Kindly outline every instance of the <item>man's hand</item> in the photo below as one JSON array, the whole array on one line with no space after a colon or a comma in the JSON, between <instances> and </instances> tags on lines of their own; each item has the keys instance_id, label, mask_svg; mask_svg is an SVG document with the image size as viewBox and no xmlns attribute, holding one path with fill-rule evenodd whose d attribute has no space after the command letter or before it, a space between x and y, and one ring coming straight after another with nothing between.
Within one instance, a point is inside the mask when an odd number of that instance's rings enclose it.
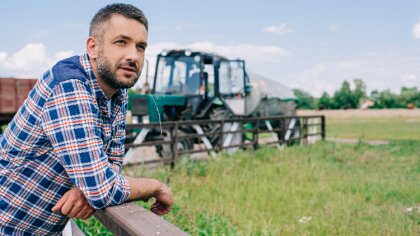
<instances>
[{"instance_id":1,"label":"man's hand","mask_svg":"<svg viewBox=\"0 0 420 236\"><path fill-rule=\"evenodd\" d=\"M88 203L85 197L81 191L77 187L73 187L73 188L66 192L63 196L52 209L53 212L61 210L62 214L66 215L71 218L76 217L74 218L79 218L85 220L92 216L95 211Z\"/></svg>"},{"instance_id":2,"label":"man's hand","mask_svg":"<svg viewBox=\"0 0 420 236\"><path fill-rule=\"evenodd\" d=\"M173 203L172 195L170 190L166 185L162 184L160 188L157 192L155 196L154 196L156 200L151 207L151 211L156 214L159 215L164 215L168 213L171 210Z\"/></svg>"},{"instance_id":3,"label":"man's hand","mask_svg":"<svg viewBox=\"0 0 420 236\"><path fill-rule=\"evenodd\" d=\"M172 193L168 187L159 181L155 179L143 178L137 178L127 177L131 189L130 194L128 200L133 201L140 200L147 201L151 198L155 198L157 200L153 204L151 208L152 212L158 215L162 215L166 214L171 210L173 203Z\"/></svg>"}]
</instances>

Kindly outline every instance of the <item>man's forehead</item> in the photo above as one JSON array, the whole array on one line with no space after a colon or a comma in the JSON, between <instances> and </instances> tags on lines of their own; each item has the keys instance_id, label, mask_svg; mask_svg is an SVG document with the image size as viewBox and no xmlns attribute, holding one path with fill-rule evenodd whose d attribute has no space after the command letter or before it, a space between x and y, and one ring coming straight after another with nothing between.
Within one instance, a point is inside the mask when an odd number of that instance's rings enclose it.
<instances>
[{"instance_id":1,"label":"man's forehead","mask_svg":"<svg viewBox=\"0 0 420 236\"><path fill-rule=\"evenodd\" d=\"M135 19L125 17L124 15L113 13L110 18L104 25L107 26L112 26L117 27L126 26L128 25L133 26L137 25L140 26L146 30L145 26L140 22Z\"/></svg>"},{"instance_id":2,"label":"man's forehead","mask_svg":"<svg viewBox=\"0 0 420 236\"><path fill-rule=\"evenodd\" d=\"M134 38L138 38L140 40L146 40L147 38L147 31L144 25L136 20L135 19L131 19L121 15L117 14L113 14L109 21L105 23L102 27L103 33L109 36L110 37L116 37L120 35L124 35L124 37Z\"/></svg>"}]
</instances>

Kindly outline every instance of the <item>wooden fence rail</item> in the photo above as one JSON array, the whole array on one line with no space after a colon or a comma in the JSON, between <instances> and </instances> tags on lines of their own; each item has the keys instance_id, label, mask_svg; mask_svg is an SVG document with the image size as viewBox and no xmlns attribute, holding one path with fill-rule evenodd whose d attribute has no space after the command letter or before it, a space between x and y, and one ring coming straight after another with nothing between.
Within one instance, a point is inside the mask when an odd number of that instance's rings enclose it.
<instances>
[{"instance_id":1,"label":"wooden fence rail","mask_svg":"<svg viewBox=\"0 0 420 236\"><path fill-rule=\"evenodd\" d=\"M150 236L154 235L163 236L186 236L187 234L175 226L160 217L138 205L132 202L120 205L106 208L106 209L96 211L94 216L97 219L115 235L122 236Z\"/></svg>"},{"instance_id":2,"label":"wooden fence rail","mask_svg":"<svg viewBox=\"0 0 420 236\"><path fill-rule=\"evenodd\" d=\"M163 134L160 139L145 140L140 143L133 142L134 138L129 139L126 143L126 150L147 146L166 146L170 151L169 155L156 160L145 161L143 164L161 163L170 165L173 167L181 155L208 152L206 153L219 152L234 148L238 148L245 149L251 147L255 150L262 144L271 145L288 145L292 143L298 143L305 145L316 136L323 140L325 139L325 116L279 116L240 118L221 120L201 120L179 121L170 121L161 123L135 124L127 124L126 131L127 135L133 137L137 135L141 129L146 128L155 132L154 138L161 128L163 130ZM225 123L238 123L239 129L235 131L220 129L216 133L207 130L201 133L195 132L179 132L179 130L193 130L193 126L201 126L218 125L223 128ZM219 142L210 147L198 142L194 149L180 149L176 146L183 140L195 140L196 145L198 140L214 136L219 137ZM239 143L225 145L223 141L226 135L239 133L248 137L248 140L243 140ZM261 135L270 133L276 137L273 141L264 140ZM274 127L265 127L266 121L272 124L278 124ZM289 125L294 118L296 125L290 127ZM297 136L285 135L288 133L298 134ZM316 130L316 132L309 132L312 130Z\"/></svg>"}]
</instances>

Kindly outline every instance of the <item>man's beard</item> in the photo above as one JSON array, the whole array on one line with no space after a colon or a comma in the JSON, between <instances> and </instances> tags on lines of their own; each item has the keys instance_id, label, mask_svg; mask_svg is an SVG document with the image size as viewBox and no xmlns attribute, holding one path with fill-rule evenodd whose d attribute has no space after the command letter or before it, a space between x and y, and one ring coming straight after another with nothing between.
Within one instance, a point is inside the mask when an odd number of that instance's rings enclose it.
<instances>
[{"instance_id":1,"label":"man's beard","mask_svg":"<svg viewBox=\"0 0 420 236\"><path fill-rule=\"evenodd\" d=\"M125 83L122 81L128 81L128 79L123 78L119 79L115 71L112 70L112 66L109 60L104 55L102 50L99 50L97 60L97 64L98 74L102 80L108 84L110 86L115 89L123 89L130 88L134 86L138 80L140 76L140 72L138 72L138 68L134 62L121 63L116 65L115 70L117 69L121 66L129 66L135 69L136 71L135 79L133 80L129 83Z\"/></svg>"}]
</instances>

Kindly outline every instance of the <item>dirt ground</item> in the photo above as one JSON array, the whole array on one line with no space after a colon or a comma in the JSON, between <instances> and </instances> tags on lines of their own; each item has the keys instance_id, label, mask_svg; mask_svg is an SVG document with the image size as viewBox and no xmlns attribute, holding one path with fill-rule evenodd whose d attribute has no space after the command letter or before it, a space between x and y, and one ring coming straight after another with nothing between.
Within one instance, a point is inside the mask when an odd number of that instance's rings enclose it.
<instances>
[{"instance_id":1,"label":"dirt ground","mask_svg":"<svg viewBox=\"0 0 420 236\"><path fill-rule=\"evenodd\" d=\"M298 115L324 115L328 118L342 119L355 118L372 118L376 117L381 118L420 118L420 109L411 109L413 110L405 109L369 109L365 110L357 109L351 109L347 110L298 110Z\"/></svg>"}]
</instances>

